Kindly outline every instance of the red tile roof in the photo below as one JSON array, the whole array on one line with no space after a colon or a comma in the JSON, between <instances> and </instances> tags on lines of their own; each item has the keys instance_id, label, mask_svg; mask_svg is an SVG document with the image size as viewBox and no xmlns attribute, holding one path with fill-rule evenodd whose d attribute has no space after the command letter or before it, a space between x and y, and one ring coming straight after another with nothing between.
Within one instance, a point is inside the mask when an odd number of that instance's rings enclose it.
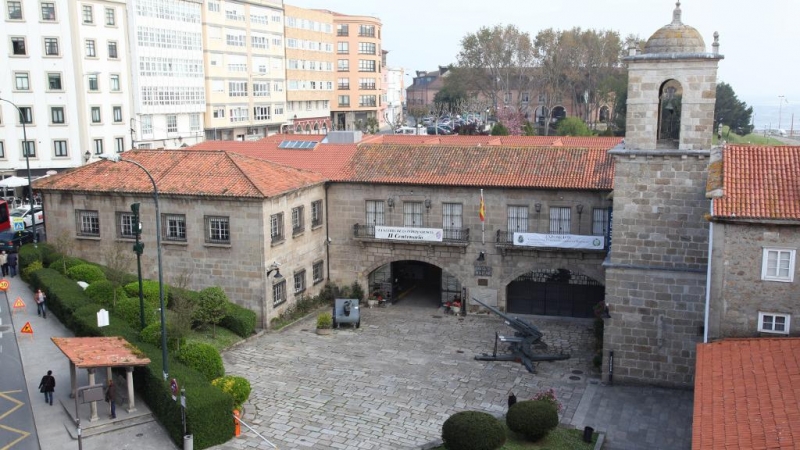
<instances>
[{"instance_id":1,"label":"red tile roof","mask_svg":"<svg viewBox=\"0 0 800 450\"><path fill-rule=\"evenodd\" d=\"M119 367L132 366L142 366L150 364L151 360L138 351L122 337L51 337L53 342L77 368Z\"/></svg>"},{"instance_id":2,"label":"red tile roof","mask_svg":"<svg viewBox=\"0 0 800 450\"><path fill-rule=\"evenodd\" d=\"M693 450L725 449L796 449L800 440L800 338L754 338L750 339L728 339L718 342L698 345L695 381L692 444Z\"/></svg>"},{"instance_id":3,"label":"red tile roof","mask_svg":"<svg viewBox=\"0 0 800 450\"><path fill-rule=\"evenodd\" d=\"M549 148L538 147L516 148L494 146L468 147L392 145L366 144L360 146L340 177L332 179L339 181L378 183L471 186L518 187L563 189L612 190L614 170L613 161L606 149Z\"/></svg>"},{"instance_id":4,"label":"red tile roof","mask_svg":"<svg viewBox=\"0 0 800 450\"><path fill-rule=\"evenodd\" d=\"M372 135L364 138L360 145L369 144L439 145L454 145L467 146L488 145L522 147L560 147L583 148L599 148L610 149L622 142L622 138L616 137L579 137L557 136L496 136L474 135Z\"/></svg>"},{"instance_id":5,"label":"red tile roof","mask_svg":"<svg viewBox=\"0 0 800 450\"><path fill-rule=\"evenodd\" d=\"M800 220L800 146L781 146L773 147L728 145L722 151L722 197L713 199L714 217L719 218L786 220Z\"/></svg>"},{"instance_id":6,"label":"red tile roof","mask_svg":"<svg viewBox=\"0 0 800 450\"><path fill-rule=\"evenodd\" d=\"M161 194L181 194L185 195L262 198L275 196L303 187L323 183L326 179L320 174L281 165L231 152L186 150L136 150L123 153L123 159L136 161L146 168L153 177ZM148 177L132 164L100 161L39 180L33 185L36 190L62 190L98 192L152 193L152 185Z\"/></svg>"}]
</instances>

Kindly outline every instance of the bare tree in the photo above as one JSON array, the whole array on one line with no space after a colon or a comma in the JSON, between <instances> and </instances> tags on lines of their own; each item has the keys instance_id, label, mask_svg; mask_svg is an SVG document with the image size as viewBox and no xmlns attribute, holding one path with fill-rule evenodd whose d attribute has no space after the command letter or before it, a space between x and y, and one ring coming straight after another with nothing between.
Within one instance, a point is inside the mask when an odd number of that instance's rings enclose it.
<instances>
[{"instance_id":1,"label":"bare tree","mask_svg":"<svg viewBox=\"0 0 800 450\"><path fill-rule=\"evenodd\" d=\"M422 105L416 104L414 105L409 105L407 108L408 114L414 119L415 127L418 131L422 118L429 114L429 107Z\"/></svg>"},{"instance_id":2,"label":"bare tree","mask_svg":"<svg viewBox=\"0 0 800 450\"><path fill-rule=\"evenodd\" d=\"M57 253L62 254L63 273L66 273L66 261L72 254L75 248L75 240L68 231L64 231L52 240L51 244Z\"/></svg>"},{"instance_id":3,"label":"bare tree","mask_svg":"<svg viewBox=\"0 0 800 450\"><path fill-rule=\"evenodd\" d=\"M133 252L125 245L121 243L115 243L105 248L104 255L105 264L108 270L106 271L107 278L112 284L114 290L112 304L116 307L117 294L117 290L124 282L126 277L131 271L134 264Z\"/></svg>"},{"instance_id":4,"label":"bare tree","mask_svg":"<svg viewBox=\"0 0 800 450\"><path fill-rule=\"evenodd\" d=\"M193 273L192 269L184 269L177 274L173 281L173 286L177 289L170 289L171 298L168 322L170 325L170 333L176 340L178 347L182 339L191 333L193 321L197 310L197 306L187 293L191 284Z\"/></svg>"}]
</instances>

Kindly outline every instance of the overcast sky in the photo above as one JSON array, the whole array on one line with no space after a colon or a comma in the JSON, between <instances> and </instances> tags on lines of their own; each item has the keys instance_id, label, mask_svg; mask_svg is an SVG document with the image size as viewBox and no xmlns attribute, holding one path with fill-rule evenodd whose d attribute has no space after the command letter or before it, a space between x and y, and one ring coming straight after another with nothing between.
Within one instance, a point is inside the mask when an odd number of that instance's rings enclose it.
<instances>
[{"instance_id":1,"label":"overcast sky","mask_svg":"<svg viewBox=\"0 0 800 450\"><path fill-rule=\"evenodd\" d=\"M345 14L377 16L383 23L383 48L389 51L387 63L391 67L402 67L410 76L417 70L436 70L439 65L455 64L462 37L485 26L512 24L534 37L538 31L546 28L565 29L576 27L615 30L623 37L631 33L646 40L659 28L671 22L675 2L667 0L558 0L549 2L516 0L408 0L399 2L384 0L286 0L286 3L300 7L328 9ZM719 80L730 84L741 100L754 107L756 126L761 128L769 123L776 129L779 112L779 95L785 95L785 100L780 109L782 121L781 128L789 129L792 112L796 114L794 129L800 128L800 0L683 0L681 4L683 23L695 27L703 37L710 53L714 30L720 32L720 52L726 57L719 64Z\"/></svg>"}]
</instances>

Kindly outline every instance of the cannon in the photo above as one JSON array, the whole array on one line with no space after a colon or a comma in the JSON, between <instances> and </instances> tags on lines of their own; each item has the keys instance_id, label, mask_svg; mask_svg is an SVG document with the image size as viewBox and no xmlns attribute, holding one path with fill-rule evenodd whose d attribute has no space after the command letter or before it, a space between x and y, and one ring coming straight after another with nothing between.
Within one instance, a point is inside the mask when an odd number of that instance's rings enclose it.
<instances>
[{"instance_id":1,"label":"cannon","mask_svg":"<svg viewBox=\"0 0 800 450\"><path fill-rule=\"evenodd\" d=\"M351 324L355 326L355 328L359 328L361 319L360 314L359 299L346 299L336 298L334 302L333 312L332 316L333 320L333 328L338 328L342 324Z\"/></svg>"},{"instance_id":2,"label":"cannon","mask_svg":"<svg viewBox=\"0 0 800 450\"><path fill-rule=\"evenodd\" d=\"M535 373L534 363L544 361L552 361L569 359L570 355L565 353L553 354L540 354L534 353L534 345L539 344L544 345L541 341L543 334L539 329L532 324L516 317L511 316L472 297L472 300L504 319L505 323L515 330L513 337L501 335L497 332L493 351L491 355L485 353L475 356L474 360L491 361L513 361L522 363L530 373ZM497 355L498 343L509 343L508 353Z\"/></svg>"}]
</instances>

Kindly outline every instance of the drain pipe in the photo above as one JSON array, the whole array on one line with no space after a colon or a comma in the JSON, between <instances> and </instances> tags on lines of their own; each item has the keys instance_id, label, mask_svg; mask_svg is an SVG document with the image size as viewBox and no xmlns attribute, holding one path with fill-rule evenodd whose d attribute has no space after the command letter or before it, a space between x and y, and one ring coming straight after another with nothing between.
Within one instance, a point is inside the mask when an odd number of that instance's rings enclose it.
<instances>
[{"instance_id":1,"label":"drain pipe","mask_svg":"<svg viewBox=\"0 0 800 450\"><path fill-rule=\"evenodd\" d=\"M609 352L609 385L613 385L613 373L614 355L614 351L612 350L610 351Z\"/></svg>"},{"instance_id":2,"label":"drain pipe","mask_svg":"<svg viewBox=\"0 0 800 450\"><path fill-rule=\"evenodd\" d=\"M706 296L705 306L704 329L703 343L709 343L709 321L711 294L712 257L713 245L713 232L714 224L713 220L710 220L709 225L709 243L708 248L707 271ZM714 211L713 198L710 203L710 218L713 219Z\"/></svg>"},{"instance_id":3,"label":"drain pipe","mask_svg":"<svg viewBox=\"0 0 800 450\"><path fill-rule=\"evenodd\" d=\"M325 218L325 239L326 271L326 280L330 283L330 255L331 239L329 234L328 195L328 191L330 183L326 181L324 186L325 196L325 208L324 212Z\"/></svg>"}]
</instances>

